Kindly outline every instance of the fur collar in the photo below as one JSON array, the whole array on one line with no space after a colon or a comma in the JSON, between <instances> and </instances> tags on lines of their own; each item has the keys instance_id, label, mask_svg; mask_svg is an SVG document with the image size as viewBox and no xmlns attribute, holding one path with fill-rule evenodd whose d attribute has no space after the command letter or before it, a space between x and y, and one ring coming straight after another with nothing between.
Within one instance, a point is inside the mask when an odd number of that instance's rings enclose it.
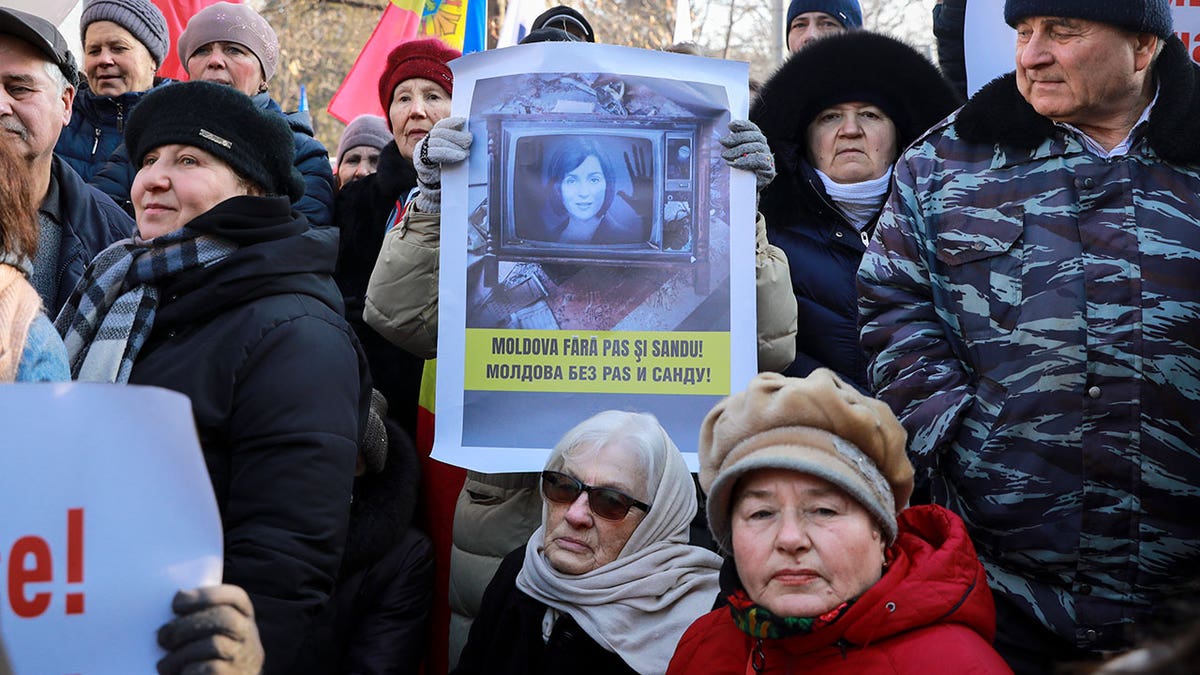
<instances>
[{"instance_id":1,"label":"fur collar","mask_svg":"<svg viewBox=\"0 0 1200 675\"><path fill-rule=\"evenodd\" d=\"M1159 88L1159 97L1150 115L1146 138L1153 151L1167 161L1182 164L1200 163L1200 67L1192 63L1183 44L1176 36L1168 40L1155 66ZM959 137L970 142L1006 145L1033 150L1057 132L1056 124L1036 112L1017 91L1015 73L1010 73L989 83L973 96L957 115L956 127Z\"/></svg>"}]
</instances>

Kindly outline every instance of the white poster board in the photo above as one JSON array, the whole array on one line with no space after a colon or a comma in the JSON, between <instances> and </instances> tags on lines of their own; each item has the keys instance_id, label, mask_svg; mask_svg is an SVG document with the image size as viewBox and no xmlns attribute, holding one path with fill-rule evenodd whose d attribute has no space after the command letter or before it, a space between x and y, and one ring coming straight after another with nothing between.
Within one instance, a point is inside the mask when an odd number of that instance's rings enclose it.
<instances>
[{"instance_id":1,"label":"white poster board","mask_svg":"<svg viewBox=\"0 0 1200 675\"><path fill-rule=\"evenodd\" d=\"M1004 0L972 0L967 4L964 29L964 53L968 84L968 94L972 95L991 80L1014 70L1016 32L1004 22ZM1200 63L1200 4L1190 0L1183 6L1173 3L1172 7L1174 28L1194 62Z\"/></svg>"},{"instance_id":2,"label":"white poster board","mask_svg":"<svg viewBox=\"0 0 1200 675\"><path fill-rule=\"evenodd\" d=\"M443 173L437 408L434 458L484 472L539 471L549 451L565 430L607 408L654 413L695 469L698 431L704 415L720 398L743 388L756 371L753 174L729 169L720 156L719 138L728 134L728 121L748 114L748 65L742 63L615 46L578 43L539 43L468 55L451 63L455 78L453 115L467 117L474 140L469 161Z\"/></svg>"},{"instance_id":3,"label":"white poster board","mask_svg":"<svg viewBox=\"0 0 1200 675\"><path fill-rule=\"evenodd\" d=\"M0 577L0 632L16 675L125 675L155 672L154 663L164 655L154 639L157 629L171 618L170 602L176 590L220 583L222 568L222 529L208 474L197 439L189 401L185 396L159 388L92 384L0 384L0 426L4 437L0 466Z\"/></svg>"}]
</instances>

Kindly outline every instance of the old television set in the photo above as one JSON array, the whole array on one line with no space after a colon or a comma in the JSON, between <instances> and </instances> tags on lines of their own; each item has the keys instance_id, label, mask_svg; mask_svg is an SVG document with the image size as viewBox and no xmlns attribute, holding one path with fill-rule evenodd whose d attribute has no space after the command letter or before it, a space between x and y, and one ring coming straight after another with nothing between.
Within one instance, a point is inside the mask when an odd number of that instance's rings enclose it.
<instances>
[{"instance_id":1,"label":"old television set","mask_svg":"<svg viewBox=\"0 0 1200 675\"><path fill-rule=\"evenodd\" d=\"M484 260L484 283L495 286L500 262L510 261L608 265L630 267L672 267L691 271L698 293L709 291L708 236L710 152L705 134L705 118L655 117L624 118L552 114L539 116L493 115L487 118L489 165L488 190L489 212L488 242Z\"/></svg>"}]
</instances>

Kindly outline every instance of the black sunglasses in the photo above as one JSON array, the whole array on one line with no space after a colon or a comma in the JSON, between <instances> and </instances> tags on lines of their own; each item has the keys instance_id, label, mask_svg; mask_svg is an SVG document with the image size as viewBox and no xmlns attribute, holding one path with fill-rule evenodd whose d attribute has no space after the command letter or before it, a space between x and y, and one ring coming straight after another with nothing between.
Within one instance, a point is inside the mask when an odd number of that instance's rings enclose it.
<instances>
[{"instance_id":1,"label":"black sunglasses","mask_svg":"<svg viewBox=\"0 0 1200 675\"><path fill-rule=\"evenodd\" d=\"M574 502L582 492L588 493L588 503L591 510L595 515L608 520L622 520L633 506L649 513L650 505L639 501L617 490L611 488L590 486L569 475L553 471L543 471L541 484L544 497L551 502L567 504Z\"/></svg>"}]
</instances>

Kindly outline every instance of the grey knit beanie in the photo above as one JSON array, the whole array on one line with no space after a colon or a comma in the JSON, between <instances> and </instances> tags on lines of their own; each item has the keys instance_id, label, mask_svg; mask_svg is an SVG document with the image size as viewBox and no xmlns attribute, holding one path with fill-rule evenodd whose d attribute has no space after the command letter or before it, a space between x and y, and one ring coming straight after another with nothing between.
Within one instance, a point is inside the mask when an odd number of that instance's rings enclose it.
<instances>
[{"instance_id":1,"label":"grey knit beanie","mask_svg":"<svg viewBox=\"0 0 1200 675\"><path fill-rule=\"evenodd\" d=\"M355 147L366 146L381 150L394 139L388 128L387 121L379 115L363 114L351 121L344 131L338 143L336 154L336 162L340 164L345 153Z\"/></svg>"},{"instance_id":2,"label":"grey knit beanie","mask_svg":"<svg viewBox=\"0 0 1200 675\"><path fill-rule=\"evenodd\" d=\"M200 47L213 42L231 42L244 46L256 56L261 65L265 81L270 81L276 71L279 57L279 41L272 27L264 18L247 5L219 2L205 8L193 16L188 22L186 30L179 36L177 53L185 68L188 60Z\"/></svg>"},{"instance_id":3,"label":"grey knit beanie","mask_svg":"<svg viewBox=\"0 0 1200 675\"><path fill-rule=\"evenodd\" d=\"M169 49L169 32L165 18L161 11L148 0L88 0L82 12L80 20L81 41L86 45L86 32L90 24L99 21L109 21L117 24L126 30L145 46L157 65L161 65Z\"/></svg>"},{"instance_id":4,"label":"grey knit beanie","mask_svg":"<svg viewBox=\"0 0 1200 675\"><path fill-rule=\"evenodd\" d=\"M1004 12L1005 20L1012 27L1022 19L1032 16L1050 16L1083 19L1109 24L1137 33L1153 33L1164 40L1174 35L1172 13L1169 0L1006 0Z\"/></svg>"}]
</instances>

